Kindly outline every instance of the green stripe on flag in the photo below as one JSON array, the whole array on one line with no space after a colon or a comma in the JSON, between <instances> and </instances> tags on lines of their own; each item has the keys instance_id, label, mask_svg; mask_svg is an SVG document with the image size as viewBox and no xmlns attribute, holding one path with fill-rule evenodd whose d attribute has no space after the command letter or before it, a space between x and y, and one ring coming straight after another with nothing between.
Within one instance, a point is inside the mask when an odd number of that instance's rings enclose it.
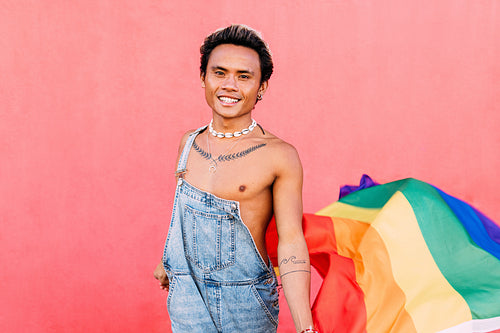
<instances>
[{"instance_id":1,"label":"green stripe on flag","mask_svg":"<svg viewBox=\"0 0 500 333\"><path fill-rule=\"evenodd\" d=\"M340 199L339 202L359 207L366 208L379 208L383 207L386 203L403 184L412 179L404 179L397 181L393 182L382 185L375 186L358 191L352 193Z\"/></svg>"},{"instance_id":2,"label":"green stripe on flag","mask_svg":"<svg viewBox=\"0 0 500 333\"><path fill-rule=\"evenodd\" d=\"M418 180L411 179L406 181L399 189L409 201L413 209L427 245L436 263L444 276L458 293L460 293L469 305L473 319L482 319L500 316L500 261L495 257L476 245L472 240L460 221L442 198L434 187Z\"/></svg>"}]
</instances>

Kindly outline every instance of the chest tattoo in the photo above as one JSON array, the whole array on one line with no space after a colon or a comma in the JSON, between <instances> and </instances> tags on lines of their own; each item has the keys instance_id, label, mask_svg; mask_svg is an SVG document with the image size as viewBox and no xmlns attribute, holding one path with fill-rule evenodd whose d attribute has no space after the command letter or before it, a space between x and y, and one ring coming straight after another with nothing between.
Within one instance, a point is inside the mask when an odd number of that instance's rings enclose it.
<instances>
[{"instance_id":1,"label":"chest tattoo","mask_svg":"<svg viewBox=\"0 0 500 333\"><path fill-rule=\"evenodd\" d=\"M211 153L209 153L204 150L194 142L193 143L193 149L198 153L205 159L208 160L214 160L218 162L223 162L230 161L245 157L247 155L267 145L268 144L264 143L252 146L242 151L234 153L229 154L222 154L215 158L213 158Z\"/></svg>"}]
</instances>

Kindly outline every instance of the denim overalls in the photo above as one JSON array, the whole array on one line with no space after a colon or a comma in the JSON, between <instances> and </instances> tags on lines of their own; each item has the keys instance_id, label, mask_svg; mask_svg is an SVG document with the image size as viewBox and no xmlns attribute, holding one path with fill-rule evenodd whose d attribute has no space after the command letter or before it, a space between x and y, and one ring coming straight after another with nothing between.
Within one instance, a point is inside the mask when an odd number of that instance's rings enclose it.
<instances>
[{"instance_id":1,"label":"denim overalls","mask_svg":"<svg viewBox=\"0 0 500 333\"><path fill-rule=\"evenodd\" d=\"M170 284L167 306L174 333L199 333L224 332L255 333L276 332L279 312L277 282L271 262L267 266L258 251L250 233L240 216L239 202L222 199L199 189L186 182L183 178L189 153L196 136L207 127L202 127L189 136L180 157L177 170L178 178L171 221L163 256L163 262Z\"/></svg>"}]
</instances>

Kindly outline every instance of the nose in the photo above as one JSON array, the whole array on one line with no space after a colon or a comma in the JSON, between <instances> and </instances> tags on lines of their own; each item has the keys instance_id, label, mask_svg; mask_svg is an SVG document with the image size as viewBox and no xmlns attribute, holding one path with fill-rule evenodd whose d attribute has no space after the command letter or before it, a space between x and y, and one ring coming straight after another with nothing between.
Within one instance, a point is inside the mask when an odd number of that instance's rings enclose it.
<instances>
[{"instance_id":1,"label":"nose","mask_svg":"<svg viewBox=\"0 0 500 333\"><path fill-rule=\"evenodd\" d=\"M228 75L225 79L222 84L222 88L226 90L238 91L238 86L236 78L232 75Z\"/></svg>"}]
</instances>

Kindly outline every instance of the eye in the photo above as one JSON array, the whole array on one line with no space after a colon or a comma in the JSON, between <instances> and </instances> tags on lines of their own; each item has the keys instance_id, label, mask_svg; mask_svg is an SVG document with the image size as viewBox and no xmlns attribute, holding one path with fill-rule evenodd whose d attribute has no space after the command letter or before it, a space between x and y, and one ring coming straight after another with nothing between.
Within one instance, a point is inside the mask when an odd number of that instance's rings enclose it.
<instances>
[{"instance_id":1,"label":"eye","mask_svg":"<svg viewBox=\"0 0 500 333\"><path fill-rule=\"evenodd\" d=\"M246 80L250 78L250 76L245 74L241 74L240 77L240 79Z\"/></svg>"},{"instance_id":2,"label":"eye","mask_svg":"<svg viewBox=\"0 0 500 333\"><path fill-rule=\"evenodd\" d=\"M219 77L220 77L224 76L224 72L219 70L215 70L217 71L214 71L214 74Z\"/></svg>"}]
</instances>

